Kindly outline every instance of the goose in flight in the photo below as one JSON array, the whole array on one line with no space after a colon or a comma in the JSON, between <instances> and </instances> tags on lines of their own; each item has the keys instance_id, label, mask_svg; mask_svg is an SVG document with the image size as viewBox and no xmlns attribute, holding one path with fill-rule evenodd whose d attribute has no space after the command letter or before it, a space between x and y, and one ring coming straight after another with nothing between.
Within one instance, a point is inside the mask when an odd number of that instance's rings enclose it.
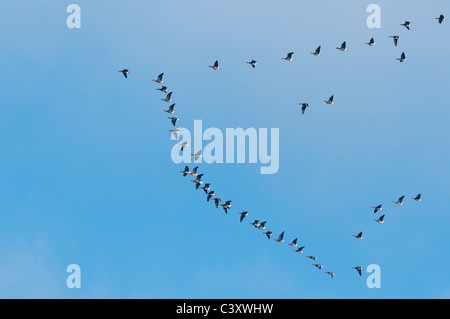
<instances>
[{"instance_id":1,"label":"goose in flight","mask_svg":"<svg viewBox=\"0 0 450 319\"><path fill-rule=\"evenodd\" d=\"M406 195L401 196L397 201L394 201L392 202L398 205L403 205L404 203L403 204L403 200L405 196Z\"/></svg>"},{"instance_id":2,"label":"goose in flight","mask_svg":"<svg viewBox=\"0 0 450 319\"><path fill-rule=\"evenodd\" d=\"M321 46L320 46L316 48L315 52L309 52L312 54L316 56L320 56L321 54L320 55Z\"/></svg>"},{"instance_id":3,"label":"goose in flight","mask_svg":"<svg viewBox=\"0 0 450 319\"><path fill-rule=\"evenodd\" d=\"M378 212L379 211L383 210L381 203L380 205L374 206L371 207L374 208L374 213Z\"/></svg>"},{"instance_id":4,"label":"goose in flight","mask_svg":"<svg viewBox=\"0 0 450 319\"><path fill-rule=\"evenodd\" d=\"M332 272L327 272L329 271L325 272L326 274L330 275L331 279L332 277L333 279L335 274Z\"/></svg>"},{"instance_id":5,"label":"goose in flight","mask_svg":"<svg viewBox=\"0 0 450 319\"><path fill-rule=\"evenodd\" d=\"M188 146L189 146L188 142L186 141L183 142L178 144L181 145L181 151L183 152L184 149Z\"/></svg>"},{"instance_id":6,"label":"goose in flight","mask_svg":"<svg viewBox=\"0 0 450 319\"><path fill-rule=\"evenodd\" d=\"M405 23L401 24L399 24L405 27L406 27L409 31L411 26L412 26L410 22L409 21L405 21Z\"/></svg>"},{"instance_id":7,"label":"goose in flight","mask_svg":"<svg viewBox=\"0 0 450 319\"><path fill-rule=\"evenodd\" d=\"M440 25L444 20L447 20L447 18L443 17L445 16L441 14L440 16L435 18L435 19L439 20L438 21Z\"/></svg>"},{"instance_id":8,"label":"goose in flight","mask_svg":"<svg viewBox=\"0 0 450 319\"><path fill-rule=\"evenodd\" d=\"M334 104L333 99L334 99L334 95L332 95L329 99L324 101L325 103L330 104Z\"/></svg>"},{"instance_id":9,"label":"goose in flight","mask_svg":"<svg viewBox=\"0 0 450 319\"><path fill-rule=\"evenodd\" d=\"M191 173L189 170L188 166L185 166L185 168L183 171L179 171L184 174L182 175L185 176Z\"/></svg>"},{"instance_id":10,"label":"goose in flight","mask_svg":"<svg viewBox=\"0 0 450 319\"><path fill-rule=\"evenodd\" d=\"M323 265L313 263L312 266L313 264L316 268L321 269L325 266L321 266Z\"/></svg>"},{"instance_id":11,"label":"goose in flight","mask_svg":"<svg viewBox=\"0 0 450 319\"><path fill-rule=\"evenodd\" d=\"M294 246L292 247L297 247L298 246L297 241L299 239L295 238L289 245Z\"/></svg>"},{"instance_id":12,"label":"goose in flight","mask_svg":"<svg viewBox=\"0 0 450 319\"><path fill-rule=\"evenodd\" d=\"M289 52L286 57L280 59L283 59L287 61L293 61L294 59L293 60L292 55L295 53L293 52Z\"/></svg>"},{"instance_id":13,"label":"goose in flight","mask_svg":"<svg viewBox=\"0 0 450 319\"><path fill-rule=\"evenodd\" d=\"M158 83L164 83L164 81L162 80L164 73L160 73L162 74L159 74L156 80L154 79L151 80L154 81Z\"/></svg>"},{"instance_id":14,"label":"goose in flight","mask_svg":"<svg viewBox=\"0 0 450 319\"><path fill-rule=\"evenodd\" d=\"M222 68L219 67L218 60L215 61L213 66L208 66L215 70L218 70Z\"/></svg>"},{"instance_id":15,"label":"goose in flight","mask_svg":"<svg viewBox=\"0 0 450 319\"><path fill-rule=\"evenodd\" d=\"M191 172L188 173L192 176L197 176L198 175L197 172L198 166L196 166L196 168L195 166Z\"/></svg>"},{"instance_id":16,"label":"goose in flight","mask_svg":"<svg viewBox=\"0 0 450 319\"><path fill-rule=\"evenodd\" d=\"M307 256L305 257L309 258L313 260L317 260L318 259L314 256Z\"/></svg>"},{"instance_id":17,"label":"goose in flight","mask_svg":"<svg viewBox=\"0 0 450 319\"><path fill-rule=\"evenodd\" d=\"M250 65L254 68L255 68L257 64L258 64L256 60L252 60L245 63L251 64Z\"/></svg>"},{"instance_id":18,"label":"goose in flight","mask_svg":"<svg viewBox=\"0 0 450 319\"><path fill-rule=\"evenodd\" d=\"M303 248L304 250L305 246L302 246L294 250L295 252L299 253L303 253Z\"/></svg>"},{"instance_id":19,"label":"goose in flight","mask_svg":"<svg viewBox=\"0 0 450 319\"><path fill-rule=\"evenodd\" d=\"M401 38L397 35L393 35L395 36L390 36L388 37L393 38L394 44L396 47L398 43L398 40Z\"/></svg>"},{"instance_id":20,"label":"goose in flight","mask_svg":"<svg viewBox=\"0 0 450 319\"><path fill-rule=\"evenodd\" d=\"M346 49L346 42L344 41L341 45L341 47L336 47L336 49L343 51L348 51L348 49Z\"/></svg>"},{"instance_id":21,"label":"goose in flight","mask_svg":"<svg viewBox=\"0 0 450 319\"><path fill-rule=\"evenodd\" d=\"M284 236L284 230L279 236L277 239L274 239L275 241L280 242L284 242L283 238Z\"/></svg>"},{"instance_id":22,"label":"goose in flight","mask_svg":"<svg viewBox=\"0 0 450 319\"><path fill-rule=\"evenodd\" d=\"M231 203L231 200L228 201L227 200L224 204L220 204L223 208L225 212L226 213L227 213L227 209L229 209L233 206L229 203Z\"/></svg>"},{"instance_id":23,"label":"goose in flight","mask_svg":"<svg viewBox=\"0 0 450 319\"><path fill-rule=\"evenodd\" d=\"M256 228L260 227L258 226L260 225L258 220L256 220L252 223L248 223L254 226Z\"/></svg>"},{"instance_id":24,"label":"goose in flight","mask_svg":"<svg viewBox=\"0 0 450 319\"><path fill-rule=\"evenodd\" d=\"M384 219L383 221L385 215L383 213L383 215L378 218L379 219L375 219L373 220L379 223L384 223Z\"/></svg>"},{"instance_id":25,"label":"goose in flight","mask_svg":"<svg viewBox=\"0 0 450 319\"><path fill-rule=\"evenodd\" d=\"M164 110L162 111L169 113L169 114L173 114L176 112L174 111L173 110L173 109L175 105L175 103L171 105L170 105L168 109L169 110Z\"/></svg>"},{"instance_id":26,"label":"goose in flight","mask_svg":"<svg viewBox=\"0 0 450 319\"><path fill-rule=\"evenodd\" d=\"M311 106L310 105L309 103L297 103L302 106L302 114L304 114L307 107Z\"/></svg>"},{"instance_id":27,"label":"goose in flight","mask_svg":"<svg viewBox=\"0 0 450 319\"><path fill-rule=\"evenodd\" d=\"M207 198L207 202L210 202L208 201L212 198L211 197L216 195L214 191L212 190L208 193Z\"/></svg>"},{"instance_id":28,"label":"goose in flight","mask_svg":"<svg viewBox=\"0 0 450 319\"><path fill-rule=\"evenodd\" d=\"M127 78L130 73L128 69L124 69L117 71L123 73L124 77Z\"/></svg>"},{"instance_id":29,"label":"goose in flight","mask_svg":"<svg viewBox=\"0 0 450 319\"><path fill-rule=\"evenodd\" d=\"M405 54L403 51L400 58L395 58L401 62L403 62L407 61L406 56L405 58Z\"/></svg>"},{"instance_id":30,"label":"goose in flight","mask_svg":"<svg viewBox=\"0 0 450 319\"><path fill-rule=\"evenodd\" d=\"M215 207L218 208L219 202L223 201L219 198L214 198Z\"/></svg>"},{"instance_id":31,"label":"goose in flight","mask_svg":"<svg viewBox=\"0 0 450 319\"><path fill-rule=\"evenodd\" d=\"M270 231L266 231L268 232L264 232L262 233L266 234L266 235L269 240L271 235L272 237L273 233Z\"/></svg>"},{"instance_id":32,"label":"goose in flight","mask_svg":"<svg viewBox=\"0 0 450 319\"><path fill-rule=\"evenodd\" d=\"M245 217L248 216L248 212L244 211L246 212L239 212L237 213L241 215L240 218L240 222L242 222Z\"/></svg>"},{"instance_id":33,"label":"goose in flight","mask_svg":"<svg viewBox=\"0 0 450 319\"><path fill-rule=\"evenodd\" d=\"M171 119L171 122L173 126L175 126L177 121L181 120L180 119L175 117L168 117L168 119Z\"/></svg>"},{"instance_id":34,"label":"goose in flight","mask_svg":"<svg viewBox=\"0 0 450 319\"><path fill-rule=\"evenodd\" d=\"M372 39L371 37L370 41L365 43L365 44L369 44L367 45L372 46L376 44L373 37Z\"/></svg>"},{"instance_id":35,"label":"goose in flight","mask_svg":"<svg viewBox=\"0 0 450 319\"><path fill-rule=\"evenodd\" d=\"M199 159L197 158L201 158L204 156L200 154L203 152L200 150L196 153L195 154L191 154L191 156L194 156L194 161L196 161Z\"/></svg>"},{"instance_id":36,"label":"goose in flight","mask_svg":"<svg viewBox=\"0 0 450 319\"><path fill-rule=\"evenodd\" d=\"M168 92L168 90L166 86L162 86L161 88L157 88L156 90L159 90L166 93Z\"/></svg>"},{"instance_id":37,"label":"goose in flight","mask_svg":"<svg viewBox=\"0 0 450 319\"><path fill-rule=\"evenodd\" d=\"M263 230L267 228L265 226L266 222L267 221L265 221L261 223L254 227L258 227L256 228Z\"/></svg>"},{"instance_id":38,"label":"goose in flight","mask_svg":"<svg viewBox=\"0 0 450 319\"><path fill-rule=\"evenodd\" d=\"M352 269L356 269L359 275L361 276L362 275L361 270L363 270L363 268L359 266L355 266L357 267L352 267Z\"/></svg>"},{"instance_id":39,"label":"goose in flight","mask_svg":"<svg viewBox=\"0 0 450 319\"><path fill-rule=\"evenodd\" d=\"M175 139L178 139L178 134L182 133L181 132L179 129L175 129L173 130L169 130L175 137Z\"/></svg>"},{"instance_id":40,"label":"goose in flight","mask_svg":"<svg viewBox=\"0 0 450 319\"><path fill-rule=\"evenodd\" d=\"M196 183L196 187L197 189L199 185L204 184L203 180L202 182L201 179L204 174L199 174L197 175L195 180L192 180L190 181Z\"/></svg>"},{"instance_id":41,"label":"goose in flight","mask_svg":"<svg viewBox=\"0 0 450 319\"><path fill-rule=\"evenodd\" d=\"M358 239L363 239L362 234L362 232L361 232L356 235L352 235L352 236L357 238Z\"/></svg>"},{"instance_id":42,"label":"goose in flight","mask_svg":"<svg viewBox=\"0 0 450 319\"><path fill-rule=\"evenodd\" d=\"M204 190L205 194L208 194L208 191L211 190L210 185L212 184L208 183L205 183L203 187L199 187Z\"/></svg>"},{"instance_id":43,"label":"goose in flight","mask_svg":"<svg viewBox=\"0 0 450 319\"><path fill-rule=\"evenodd\" d=\"M422 201L421 196L421 194L419 194L415 197L410 197L413 199L417 201Z\"/></svg>"},{"instance_id":44,"label":"goose in flight","mask_svg":"<svg viewBox=\"0 0 450 319\"><path fill-rule=\"evenodd\" d=\"M172 92L169 92L166 96L166 98L160 100L167 102L173 102L173 100L171 100L171 98Z\"/></svg>"}]
</instances>

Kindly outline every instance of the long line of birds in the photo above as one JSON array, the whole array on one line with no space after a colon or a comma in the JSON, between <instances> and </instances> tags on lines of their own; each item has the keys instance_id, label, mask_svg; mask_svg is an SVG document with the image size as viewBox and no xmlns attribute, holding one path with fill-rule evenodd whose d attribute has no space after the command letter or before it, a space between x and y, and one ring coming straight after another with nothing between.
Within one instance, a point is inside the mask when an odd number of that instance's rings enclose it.
<instances>
[{"instance_id":1,"label":"long line of birds","mask_svg":"<svg viewBox=\"0 0 450 319\"><path fill-rule=\"evenodd\" d=\"M206 183L202 180L203 174L197 174L198 166L194 167L191 171L186 164L185 169L179 172L184 176L190 175L196 178L191 180L195 185L195 189L202 189L206 195L207 202L212 201L217 209L221 205L226 215L231 207L231 200L228 200L223 203L221 198L211 188L211 183ZM250 225L260 230L267 230L262 233L269 239L275 234L271 231L267 229L266 225L267 221L260 222L259 220L254 220ZM167 117L175 128L170 131L177 140L180 130L175 127L180 118L172 116ZM294 238L288 245L292 247L298 247L292 250L297 253L303 253L305 246L300 246L297 242L299 238ZM166 93L166 97L160 100L172 103L171 95L174 92L168 92L167 86L155 89ZM246 211L238 212L239 216L240 223L250 214ZM164 83L163 79L164 73L160 73L153 81L160 84ZM272 239L281 243L285 242L284 237L285 232L283 230L277 238ZM175 114L174 110L175 102L163 111L169 114ZM303 115L306 109L311 105L308 103L302 102L297 104L302 106L301 111ZM202 155L202 149L197 152L190 155L194 157L194 162L198 160ZM280 58L287 61L295 61L292 57L295 52L289 52L286 57ZM405 194L392 203L399 205L404 205L404 201ZM214 70L221 70L217 59L213 64L208 66ZM344 41L337 49L341 51L348 51L346 41ZM396 35L388 36L393 40L396 47L401 36ZM410 31L412 25L408 20L400 24ZM255 60L246 61L252 68L256 68L259 63ZM314 52L310 52L312 55L321 56L321 46L318 46ZM372 221L383 224L385 213ZM327 100L323 100L327 104L334 104L334 95L331 95ZM383 210L382 204L372 207L375 213ZM131 71L124 69L117 71L122 73L126 79ZM181 153L188 145L187 141L179 144ZM401 57L396 59L402 62L407 61L405 53L402 51ZM442 14L436 18L440 24L447 19ZM364 44L371 46L376 45L374 37ZM361 277L363 268L360 266L353 267ZM418 202L422 201L421 194L410 198ZM363 239L363 232L361 231L357 235L351 235L357 239ZM325 268L322 264L312 263L313 266L319 269ZM331 271L325 271L332 279L336 274ZM311 255L305 256L313 260L317 260L317 257Z\"/></svg>"}]
</instances>

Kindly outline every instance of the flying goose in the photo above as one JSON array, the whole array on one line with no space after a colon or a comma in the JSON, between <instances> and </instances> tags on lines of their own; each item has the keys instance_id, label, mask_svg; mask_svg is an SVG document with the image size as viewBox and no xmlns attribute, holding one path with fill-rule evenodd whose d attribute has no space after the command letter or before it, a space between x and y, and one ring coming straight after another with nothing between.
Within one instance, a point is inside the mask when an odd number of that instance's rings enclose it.
<instances>
[{"instance_id":1,"label":"flying goose","mask_svg":"<svg viewBox=\"0 0 450 319\"><path fill-rule=\"evenodd\" d=\"M164 81L162 80L164 73L160 73L162 74L159 74L156 80L155 79L151 80L154 81L158 83L164 83Z\"/></svg>"},{"instance_id":2,"label":"flying goose","mask_svg":"<svg viewBox=\"0 0 450 319\"><path fill-rule=\"evenodd\" d=\"M307 256L305 257L309 258L313 260L317 260L318 259L314 256Z\"/></svg>"},{"instance_id":3,"label":"flying goose","mask_svg":"<svg viewBox=\"0 0 450 319\"><path fill-rule=\"evenodd\" d=\"M411 25L412 26L410 22L409 21L405 21L405 23L399 25L405 26L408 30L410 30Z\"/></svg>"},{"instance_id":4,"label":"flying goose","mask_svg":"<svg viewBox=\"0 0 450 319\"><path fill-rule=\"evenodd\" d=\"M223 201L219 198L214 198L215 207L218 208L219 202Z\"/></svg>"},{"instance_id":5,"label":"flying goose","mask_svg":"<svg viewBox=\"0 0 450 319\"><path fill-rule=\"evenodd\" d=\"M346 49L346 42L344 41L341 45L341 47L336 47L336 49L343 51L348 51L348 49Z\"/></svg>"},{"instance_id":6,"label":"flying goose","mask_svg":"<svg viewBox=\"0 0 450 319\"><path fill-rule=\"evenodd\" d=\"M403 51L400 58L395 58L401 62L403 62L407 61L406 56L405 58L405 54Z\"/></svg>"},{"instance_id":7,"label":"flying goose","mask_svg":"<svg viewBox=\"0 0 450 319\"><path fill-rule=\"evenodd\" d=\"M379 223L384 223L384 221L383 220L385 215L383 213L383 215L378 218L379 219L375 219L373 220Z\"/></svg>"},{"instance_id":8,"label":"flying goose","mask_svg":"<svg viewBox=\"0 0 450 319\"><path fill-rule=\"evenodd\" d=\"M231 203L231 200L228 201L227 200L224 204L220 204L223 208L225 212L226 213L227 213L227 209L231 208L233 206L229 203Z\"/></svg>"},{"instance_id":9,"label":"flying goose","mask_svg":"<svg viewBox=\"0 0 450 319\"><path fill-rule=\"evenodd\" d=\"M260 225L258 220L256 220L252 223L248 223L254 226L256 228L260 227L258 226Z\"/></svg>"},{"instance_id":10,"label":"flying goose","mask_svg":"<svg viewBox=\"0 0 450 319\"><path fill-rule=\"evenodd\" d=\"M124 77L127 78L130 73L128 69L124 69L117 71L123 73Z\"/></svg>"},{"instance_id":11,"label":"flying goose","mask_svg":"<svg viewBox=\"0 0 450 319\"><path fill-rule=\"evenodd\" d=\"M245 217L248 216L248 212L244 211L246 212L239 212L237 213L241 215L240 218L240 222L242 222Z\"/></svg>"},{"instance_id":12,"label":"flying goose","mask_svg":"<svg viewBox=\"0 0 450 319\"><path fill-rule=\"evenodd\" d=\"M247 63L250 64L254 69L257 64L258 64L257 61L253 60L250 61L245 63Z\"/></svg>"},{"instance_id":13,"label":"flying goose","mask_svg":"<svg viewBox=\"0 0 450 319\"><path fill-rule=\"evenodd\" d=\"M316 56L320 56L321 55L320 52L321 46L320 46L314 51L316 52L309 52L312 54Z\"/></svg>"},{"instance_id":14,"label":"flying goose","mask_svg":"<svg viewBox=\"0 0 450 319\"><path fill-rule=\"evenodd\" d=\"M184 171L179 171L184 174L182 175L185 176L189 174L190 174L190 172L188 166L185 166L185 167Z\"/></svg>"},{"instance_id":15,"label":"flying goose","mask_svg":"<svg viewBox=\"0 0 450 319\"><path fill-rule=\"evenodd\" d=\"M421 196L421 194L419 194L415 197L410 197L413 199L417 201L422 201Z\"/></svg>"},{"instance_id":16,"label":"flying goose","mask_svg":"<svg viewBox=\"0 0 450 319\"><path fill-rule=\"evenodd\" d=\"M362 234L362 232L361 232L356 235L352 235L352 236L357 238L358 239L363 239Z\"/></svg>"},{"instance_id":17,"label":"flying goose","mask_svg":"<svg viewBox=\"0 0 450 319\"><path fill-rule=\"evenodd\" d=\"M289 61L293 61L294 59L293 60L292 55L295 53L293 52L289 52L286 57L280 59L283 59Z\"/></svg>"},{"instance_id":18,"label":"flying goose","mask_svg":"<svg viewBox=\"0 0 450 319\"><path fill-rule=\"evenodd\" d=\"M332 272L324 272L329 275L330 275L331 279L332 277L333 279L335 274Z\"/></svg>"},{"instance_id":19,"label":"flying goose","mask_svg":"<svg viewBox=\"0 0 450 319\"><path fill-rule=\"evenodd\" d=\"M406 195L401 196L397 201L394 201L392 202L398 205L403 205L404 203L403 204L403 200L405 196Z\"/></svg>"},{"instance_id":20,"label":"flying goose","mask_svg":"<svg viewBox=\"0 0 450 319\"><path fill-rule=\"evenodd\" d=\"M262 233L266 234L266 235L269 240L271 235L272 237L273 233L270 231L266 231L268 232L264 232Z\"/></svg>"},{"instance_id":21,"label":"flying goose","mask_svg":"<svg viewBox=\"0 0 450 319\"><path fill-rule=\"evenodd\" d=\"M188 142L186 141L183 142L178 144L181 145L181 151L183 152L184 149L188 146L189 146Z\"/></svg>"},{"instance_id":22,"label":"flying goose","mask_svg":"<svg viewBox=\"0 0 450 319\"><path fill-rule=\"evenodd\" d=\"M211 197L216 195L214 191L212 190L208 193L207 198L207 202L210 202L208 201L212 198Z\"/></svg>"},{"instance_id":23,"label":"flying goose","mask_svg":"<svg viewBox=\"0 0 450 319\"><path fill-rule=\"evenodd\" d=\"M215 70L217 70L221 69L218 65L218 60L215 61L213 66L208 66Z\"/></svg>"},{"instance_id":24,"label":"flying goose","mask_svg":"<svg viewBox=\"0 0 450 319\"><path fill-rule=\"evenodd\" d=\"M166 93L168 92L168 90L166 86L162 86L161 88L157 88L156 90L159 90Z\"/></svg>"},{"instance_id":25,"label":"flying goose","mask_svg":"<svg viewBox=\"0 0 450 319\"><path fill-rule=\"evenodd\" d=\"M444 20L447 20L447 18L443 17L445 16L441 14L440 16L435 18L435 19L439 20L438 21L440 25Z\"/></svg>"},{"instance_id":26,"label":"flying goose","mask_svg":"<svg viewBox=\"0 0 450 319\"><path fill-rule=\"evenodd\" d=\"M192 176L198 176L197 172L198 166L194 167L193 169L189 174Z\"/></svg>"},{"instance_id":27,"label":"flying goose","mask_svg":"<svg viewBox=\"0 0 450 319\"><path fill-rule=\"evenodd\" d=\"M334 95L332 95L329 99L324 101L325 103L330 104L334 104L333 99L334 99Z\"/></svg>"},{"instance_id":28,"label":"flying goose","mask_svg":"<svg viewBox=\"0 0 450 319\"><path fill-rule=\"evenodd\" d=\"M208 183L205 183L203 187L199 187L204 190L205 194L207 194L210 189L211 191L210 185L212 184Z\"/></svg>"},{"instance_id":29,"label":"flying goose","mask_svg":"<svg viewBox=\"0 0 450 319\"><path fill-rule=\"evenodd\" d=\"M323 265L313 263L312 266L313 264L316 268L321 269L325 266L321 266Z\"/></svg>"},{"instance_id":30,"label":"flying goose","mask_svg":"<svg viewBox=\"0 0 450 319\"><path fill-rule=\"evenodd\" d=\"M257 224L259 225L254 227L257 227L259 229L263 230L267 228L265 226L266 222L265 220L264 222L263 222L259 224Z\"/></svg>"},{"instance_id":31,"label":"flying goose","mask_svg":"<svg viewBox=\"0 0 450 319\"><path fill-rule=\"evenodd\" d=\"M166 98L160 100L167 102L173 102L173 100L171 100L171 98L172 92L169 92L166 96Z\"/></svg>"},{"instance_id":32,"label":"flying goose","mask_svg":"<svg viewBox=\"0 0 450 319\"><path fill-rule=\"evenodd\" d=\"M396 47L398 43L398 40L401 38L397 35L393 35L395 36L390 36L388 37L393 38L394 44Z\"/></svg>"},{"instance_id":33,"label":"flying goose","mask_svg":"<svg viewBox=\"0 0 450 319\"><path fill-rule=\"evenodd\" d=\"M295 252L299 253L303 253L303 248L304 250L305 246L302 246L294 250Z\"/></svg>"},{"instance_id":34,"label":"flying goose","mask_svg":"<svg viewBox=\"0 0 450 319\"><path fill-rule=\"evenodd\" d=\"M292 247L297 247L298 246L297 241L299 239L295 238L289 245L294 246Z\"/></svg>"},{"instance_id":35,"label":"flying goose","mask_svg":"<svg viewBox=\"0 0 450 319\"><path fill-rule=\"evenodd\" d=\"M204 174L199 174L197 175L195 180L191 180L191 182L193 182L197 184L197 189L200 184L204 184L203 180L202 182L201 179Z\"/></svg>"},{"instance_id":36,"label":"flying goose","mask_svg":"<svg viewBox=\"0 0 450 319\"><path fill-rule=\"evenodd\" d=\"M274 239L275 241L280 242L284 242L283 238L284 236L284 230L279 236L277 239Z\"/></svg>"},{"instance_id":37,"label":"flying goose","mask_svg":"<svg viewBox=\"0 0 450 319\"><path fill-rule=\"evenodd\" d=\"M372 39L371 37L370 41L365 43L365 44L369 44L367 45L372 46L376 44L373 37Z\"/></svg>"},{"instance_id":38,"label":"flying goose","mask_svg":"<svg viewBox=\"0 0 450 319\"><path fill-rule=\"evenodd\" d=\"M297 103L302 106L302 113L303 115L307 107L308 107L311 105L308 103Z\"/></svg>"},{"instance_id":39,"label":"flying goose","mask_svg":"<svg viewBox=\"0 0 450 319\"><path fill-rule=\"evenodd\" d=\"M374 213L378 212L379 211L383 210L381 203L380 205L376 206L372 206L373 209L374 207Z\"/></svg>"},{"instance_id":40,"label":"flying goose","mask_svg":"<svg viewBox=\"0 0 450 319\"><path fill-rule=\"evenodd\" d=\"M194 161L196 161L199 159L197 158L201 158L204 156L200 154L203 152L200 150L196 153L195 154L191 154L191 156L194 156Z\"/></svg>"},{"instance_id":41,"label":"flying goose","mask_svg":"<svg viewBox=\"0 0 450 319\"><path fill-rule=\"evenodd\" d=\"M173 105L170 105L168 110L164 110L162 111L169 113L169 114L173 114L176 112L174 111L173 110L173 109L175 105L175 103L171 104Z\"/></svg>"},{"instance_id":42,"label":"flying goose","mask_svg":"<svg viewBox=\"0 0 450 319\"><path fill-rule=\"evenodd\" d=\"M181 120L180 119L175 117L168 117L168 119L171 119L171 122L173 126L175 126L177 121Z\"/></svg>"},{"instance_id":43,"label":"flying goose","mask_svg":"<svg viewBox=\"0 0 450 319\"><path fill-rule=\"evenodd\" d=\"M361 270L363 270L363 268L359 266L355 266L357 267L352 267L352 269L356 269L359 275L361 276L362 275Z\"/></svg>"},{"instance_id":44,"label":"flying goose","mask_svg":"<svg viewBox=\"0 0 450 319\"><path fill-rule=\"evenodd\" d=\"M174 130L169 130L175 137L175 139L178 139L178 134L182 133L181 132L180 130L175 128Z\"/></svg>"}]
</instances>

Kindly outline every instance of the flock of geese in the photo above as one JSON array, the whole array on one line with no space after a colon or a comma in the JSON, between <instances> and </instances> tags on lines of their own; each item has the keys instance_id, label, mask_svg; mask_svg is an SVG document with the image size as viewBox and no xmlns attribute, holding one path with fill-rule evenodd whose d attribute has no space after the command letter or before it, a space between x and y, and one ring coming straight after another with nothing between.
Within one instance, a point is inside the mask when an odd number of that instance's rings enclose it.
<instances>
[{"instance_id":1,"label":"flock of geese","mask_svg":"<svg viewBox=\"0 0 450 319\"><path fill-rule=\"evenodd\" d=\"M202 180L203 174L197 173L198 165L191 170L186 166L181 172L183 176L189 175L196 178L189 180L195 184L195 189L202 189L205 193L207 202L213 201L215 208L221 206L226 214L232 207L230 199L223 203L221 198L211 188L211 183L207 183ZM267 221L260 222L259 220L254 220L250 225L259 230L267 230L262 233L269 239L275 234L271 231L267 229L266 225ZM297 244L298 238L294 238L288 245L296 248L292 250L297 253L303 253L305 246ZM160 100L171 103L174 101L171 98L172 92L168 92L168 88L165 86L155 89L166 93L166 97ZM242 223L245 218L250 215L247 211L237 212L240 216L238 220ZM277 237L272 239L280 243L285 242L284 237L284 230ZM164 83L163 77L165 73L160 73L157 78L152 80L153 81L160 84ZM294 61L293 56L294 52L289 52L286 57L280 58L287 61ZM306 109L311 104L303 102L298 104L301 105L301 113L304 114ZM174 109L175 103L172 103L165 112L171 115L175 113ZM180 119L175 116L168 117L174 127ZM337 49L344 52L348 50L345 40ZM405 194L396 201L392 201L397 205L404 205L404 201ZM218 59L212 65L208 66L214 70L220 70ZM256 68L259 63L255 60L246 61L252 68ZM321 46L318 46L314 52L310 52L312 55L321 56ZM383 224L385 215L384 214L373 220L378 223ZM408 20L404 23L400 24L410 31L412 25ZM331 95L327 100L323 100L327 104L334 104L334 95ZM195 161L202 157L201 150L192 155ZM395 46L398 46L399 35L388 36L393 39ZM127 68L117 71L121 72L127 79L130 72ZM382 204L372 207L375 213L383 210ZM176 127L170 131L177 139L180 132ZM350 267L356 270L361 277L363 268L360 266ZM402 51L401 57L396 59L402 62L407 61L405 53ZM359 240L363 239L363 232L361 231L357 234L352 236ZM422 201L421 194L410 198L418 202ZM442 15L436 18L440 25L446 18ZM373 47L376 43L373 37L366 44ZM182 153L188 144L185 142L180 144L180 150ZM333 279L336 274L331 271L323 271ZM313 266L319 269L325 268L322 264L312 263ZM317 257L308 254L307 258L317 261Z\"/></svg>"}]
</instances>

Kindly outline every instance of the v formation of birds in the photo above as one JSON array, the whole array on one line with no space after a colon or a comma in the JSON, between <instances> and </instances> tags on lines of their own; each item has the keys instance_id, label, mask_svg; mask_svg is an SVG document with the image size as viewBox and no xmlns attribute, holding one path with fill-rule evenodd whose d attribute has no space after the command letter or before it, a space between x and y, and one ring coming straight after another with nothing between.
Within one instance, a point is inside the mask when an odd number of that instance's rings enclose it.
<instances>
[{"instance_id":1,"label":"v formation of birds","mask_svg":"<svg viewBox=\"0 0 450 319\"><path fill-rule=\"evenodd\" d=\"M221 205L226 215L232 207L230 199L224 202L211 188L211 183L206 183L202 180L203 174L197 174L198 165L191 170L186 165L184 170L179 172L185 176L189 175L196 178L190 181L195 184L196 189L203 189L207 202L212 201L217 209ZM168 92L168 88L165 86L155 89L166 93L166 97L160 100L167 102L174 102L171 99L172 92ZM298 238L294 238L288 245L298 247L292 250L297 253L303 253L304 246L297 244ZM257 229L263 230L267 229L266 225L267 221L260 222L259 220L254 220L250 225ZM238 212L239 216L240 223L250 214L246 211ZM391 202L397 205L404 205L404 194L396 200ZM289 52L286 56L281 58L287 61L294 61L293 56L294 52ZM285 242L284 237L284 231L282 231L277 238L272 239L281 243ZM157 83L164 83L163 79L164 73L160 73L157 78L152 80ZM217 59L212 65L208 66L214 70L220 70L219 62ZM306 109L310 104L305 102L297 103L302 106L301 113L304 114ZM385 214L383 214L377 218L372 220L383 225ZM321 46L318 46L311 54L317 56L321 56ZM172 103L165 112L171 114L175 113L174 109L175 103ZM400 24L410 31L412 25L408 20ZM374 209L373 214L383 210L382 204L371 207ZM172 116L168 117L174 127L180 119ZM258 63L255 59L250 61L246 61L251 67L255 69ZM345 40L340 47L335 48L341 51L348 51ZM272 231L268 230L262 233L269 239L275 234ZM334 95L331 95L327 100L323 100L327 104L334 104ZM399 35L388 36L393 39L395 46L398 46ZM118 70L127 78L131 71L127 69ZM395 58L401 62L407 61L405 53L403 51L400 58ZM363 268L360 266L350 267L356 270L361 277ZM200 157L202 157L200 149L197 153L190 155L194 156L194 162ZM363 232L351 235L359 240L363 239ZM415 196L410 198L418 202L422 201L420 193ZM446 18L442 15L436 18L440 25ZM320 270L325 267L323 265L316 263L311 264ZM331 271L323 271L332 278L334 278L335 273ZM376 44L373 37L366 44L372 46ZM175 128L171 132L176 138L179 130ZM180 150L183 152L188 143L181 144ZM305 257L314 260L318 260L314 255L309 255Z\"/></svg>"}]
</instances>

